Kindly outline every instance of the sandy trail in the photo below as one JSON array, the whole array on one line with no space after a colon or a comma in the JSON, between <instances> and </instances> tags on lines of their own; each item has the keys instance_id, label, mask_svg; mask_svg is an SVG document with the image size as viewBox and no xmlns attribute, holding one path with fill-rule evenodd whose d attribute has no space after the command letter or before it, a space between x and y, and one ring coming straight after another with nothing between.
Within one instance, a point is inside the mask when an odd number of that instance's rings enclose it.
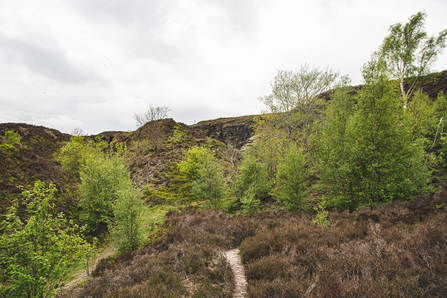
<instances>
[{"instance_id":1,"label":"sandy trail","mask_svg":"<svg viewBox=\"0 0 447 298\"><path fill-rule=\"evenodd\" d=\"M226 252L225 256L231 266L235 281L235 290L233 296L235 298L241 298L246 297L247 289L247 283L244 271L244 267L242 266L241 261L239 254L239 249L234 249Z\"/></svg>"}]
</instances>

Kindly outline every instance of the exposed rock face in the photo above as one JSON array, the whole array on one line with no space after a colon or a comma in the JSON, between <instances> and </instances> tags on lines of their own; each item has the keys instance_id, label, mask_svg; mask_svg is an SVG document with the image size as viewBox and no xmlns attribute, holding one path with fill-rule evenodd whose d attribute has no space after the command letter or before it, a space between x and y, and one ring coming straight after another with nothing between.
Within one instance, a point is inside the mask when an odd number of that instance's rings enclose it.
<instances>
[{"instance_id":1,"label":"exposed rock face","mask_svg":"<svg viewBox=\"0 0 447 298\"><path fill-rule=\"evenodd\" d=\"M204 135L211 138L218 140L226 144L230 144L239 150L253 135L254 131L252 127L254 123L253 118L256 116L240 116L242 117L226 118L222 118L214 120L200 122L192 126L191 127L200 132Z\"/></svg>"}]
</instances>

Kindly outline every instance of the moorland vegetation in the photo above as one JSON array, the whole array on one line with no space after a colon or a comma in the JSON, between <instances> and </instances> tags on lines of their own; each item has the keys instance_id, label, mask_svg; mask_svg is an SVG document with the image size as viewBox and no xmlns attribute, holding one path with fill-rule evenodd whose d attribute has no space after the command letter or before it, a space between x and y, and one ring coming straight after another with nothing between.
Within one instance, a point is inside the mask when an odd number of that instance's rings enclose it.
<instances>
[{"instance_id":1,"label":"moorland vegetation","mask_svg":"<svg viewBox=\"0 0 447 298\"><path fill-rule=\"evenodd\" d=\"M246 272L249 297L441 297L447 293L447 193L444 189L447 169L447 137L444 127L447 105L446 93L442 92L432 99L419 88L427 81L447 85L441 73L430 73L430 68L446 45L447 29L430 38L424 30L425 12L410 17L409 23L390 26L390 33L362 70L364 85L352 88L349 78L329 69L323 70L304 65L297 71L279 70L272 82L272 93L259 99L267 106L264 114L253 117L254 142L242 152L231 145L207 138L191 127L167 118L169 107L149 107L146 113L134 115L138 128L135 132L107 132L94 136L84 136L79 128L71 137L50 129L14 124L0 126L0 174L2 179L0 237L0 294L10 297L232 297L234 290L234 276L224 256L226 250L238 247ZM97 244L107 245L109 238L117 253L100 260L92 273L88 264L97 254ZM79 264L86 266L87 279L78 286L63 291L63 286ZM161 205L164 211L155 220L152 215Z\"/></svg>"}]
</instances>

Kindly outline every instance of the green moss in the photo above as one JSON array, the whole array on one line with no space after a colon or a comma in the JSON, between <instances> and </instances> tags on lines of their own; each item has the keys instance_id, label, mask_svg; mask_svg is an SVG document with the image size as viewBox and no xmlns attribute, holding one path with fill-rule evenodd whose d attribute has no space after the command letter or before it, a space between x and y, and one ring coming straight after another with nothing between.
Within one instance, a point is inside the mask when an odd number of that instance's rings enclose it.
<instances>
[{"instance_id":1,"label":"green moss","mask_svg":"<svg viewBox=\"0 0 447 298\"><path fill-rule=\"evenodd\" d=\"M190 182L183 173L180 172L177 164L173 164L168 170L163 172L162 174L168 181L165 187L159 187L158 191L154 193L158 199L168 202L188 203L196 200L190 189Z\"/></svg>"},{"instance_id":2,"label":"green moss","mask_svg":"<svg viewBox=\"0 0 447 298\"><path fill-rule=\"evenodd\" d=\"M9 144L13 144L16 143L21 145L21 137L17 132L13 130L10 130L5 132L4 138Z\"/></svg>"},{"instance_id":3,"label":"green moss","mask_svg":"<svg viewBox=\"0 0 447 298\"><path fill-rule=\"evenodd\" d=\"M10 144L0 144L0 152L7 157L13 156L11 155L16 151L18 151L19 150L12 145Z\"/></svg>"}]
</instances>

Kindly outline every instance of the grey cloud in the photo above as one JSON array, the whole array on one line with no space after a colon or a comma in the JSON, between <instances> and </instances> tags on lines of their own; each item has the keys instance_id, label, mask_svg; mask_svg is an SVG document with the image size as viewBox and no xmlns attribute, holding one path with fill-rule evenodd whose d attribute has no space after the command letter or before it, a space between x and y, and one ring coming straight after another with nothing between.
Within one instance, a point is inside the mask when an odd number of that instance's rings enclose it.
<instances>
[{"instance_id":1,"label":"grey cloud","mask_svg":"<svg viewBox=\"0 0 447 298\"><path fill-rule=\"evenodd\" d=\"M336 1L330 0L319 0L318 3L319 6L323 9L328 10L332 10L337 9L344 8L347 6L351 6L352 2L352 0L340 0Z\"/></svg>"},{"instance_id":2,"label":"grey cloud","mask_svg":"<svg viewBox=\"0 0 447 298\"><path fill-rule=\"evenodd\" d=\"M150 27L161 27L166 21L165 17L171 6L175 4L178 0L166 0L162 1L156 0L130 0L126 1L118 0L81 0L73 2L73 5L81 12L83 16L93 21L102 22L108 19L121 24L128 25L132 23L144 23Z\"/></svg>"},{"instance_id":3,"label":"grey cloud","mask_svg":"<svg viewBox=\"0 0 447 298\"><path fill-rule=\"evenodd\" d=\"M155 32L147 31L149 32L137 32L133 33L128 45L127 50L131 55L135 55L137 56L151 59L160 63L176 64L180 60L185 57L185 55L188 51L188 49L184 47L180 49L178 45L170 43L164 41L162 36L161 36Z\"/></svg>"},{"instance_id":4,"label":"grey cloud","mask_svg":"<svg viewBox=\"0 0 447 298\"><path fill-rule=\"evenodd\" d=\"M258 16L260 1L250 0L246 0L242 1L238 0L200 0L200 2L209 5L214 5L220 8L224 13L226 22L229 27L232 28L232 33L241 34L245 35L245 37L255 37L258 19Z\"/></svg>"},{"instance_id":5,"label":"grey cloud","mask_svg":"<svg viewBox=\"0 0 447 298\"><path fill-rule=\"evenodd\" d=\"M165 41L165 37L162 30L166 24L169 14L175 7L178 0L172 0L162 1L154 0L150 1L144 0L132 0L128 1L116 0L81 0L73 3L83 17L92 22L104 24L110 22L114 25L125 26L127 32L125 37L124 35L126 54L147 58L162 63L174 61L182 56L181 52L186 50L184 49L180 50L176 45Z\"/></svg>"},{"instance_id":6,"label":"grey cloud","mask_svg":"<svg viewBox=\"0 0 447 298\"><path fill-rule=\"evenodd\" d=\"M62 49L56 46L46 47L28 42L17 38L10 38L0 33L0 50L9 62L22 64L35 73L63 82L72 83L82 83L92 81L98 81L102 79L99 76L93 72L83 71L77 69L71 65Z\"/></svg>"}]
</instances>

